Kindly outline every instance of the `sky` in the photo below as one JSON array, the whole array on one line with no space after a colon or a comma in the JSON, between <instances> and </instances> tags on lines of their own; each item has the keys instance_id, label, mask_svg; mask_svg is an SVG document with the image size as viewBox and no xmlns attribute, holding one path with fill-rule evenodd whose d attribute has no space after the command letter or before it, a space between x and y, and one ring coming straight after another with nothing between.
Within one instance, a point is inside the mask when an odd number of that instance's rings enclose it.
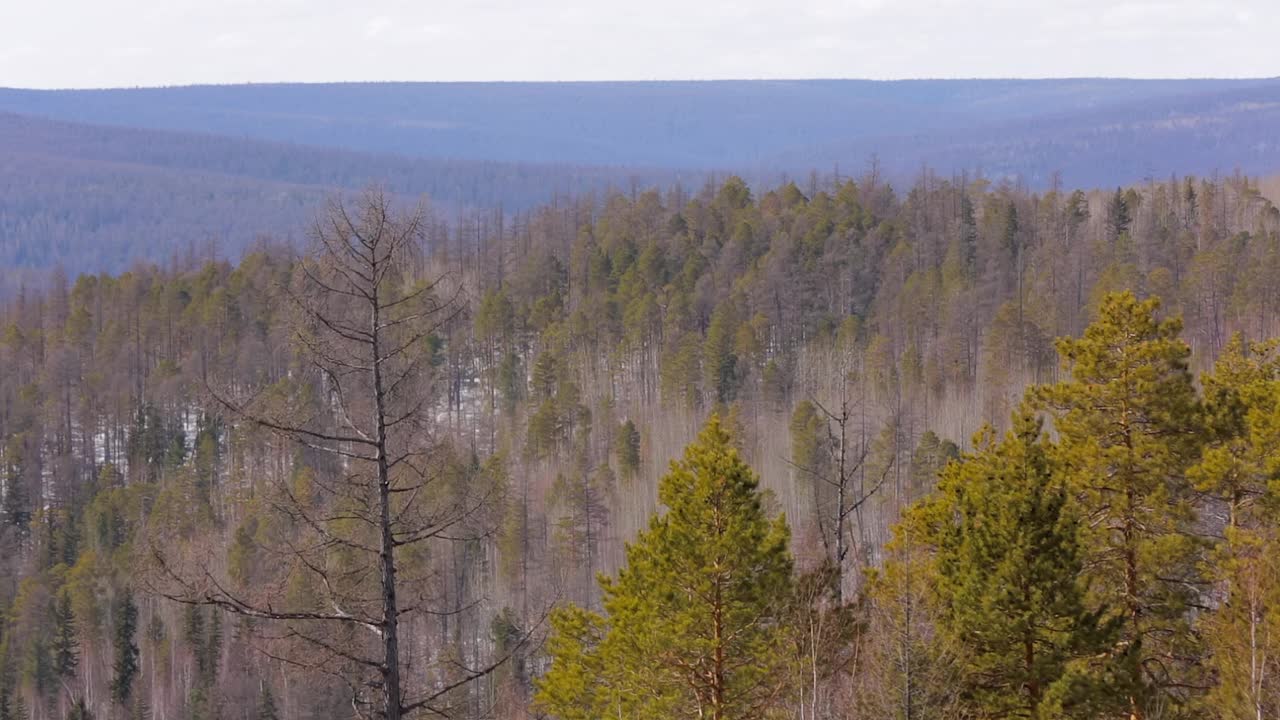
<instances>
[{"instance_id":1,"label":"sky","mask_svg":"<svg viewBox=\"0 0 1280 720\"><path fill-rule=\"evenodd\" d=\"M1267 77L1280 75L1280 2L1273 0L569 0L15 0L0 0L0 87L120 87L243 82L561 80L643 80L750 78L1128 77Z\"/></svg>"}]
</instances>

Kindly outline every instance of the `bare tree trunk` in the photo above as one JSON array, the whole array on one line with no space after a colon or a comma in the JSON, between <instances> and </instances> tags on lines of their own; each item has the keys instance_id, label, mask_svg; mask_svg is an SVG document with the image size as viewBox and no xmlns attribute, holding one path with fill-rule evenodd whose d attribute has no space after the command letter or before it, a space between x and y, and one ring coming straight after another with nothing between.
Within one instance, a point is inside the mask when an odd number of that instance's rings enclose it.
<instances>
[{"instance_id":1,"label":"bare tree trunk","mask_svg":"<svg viewBox=\"0 0 1280 720\"><path fill-rule=\"evenodd\" d=\"M427 281L412 274L425 224L424 212L396 216L382 192L366 193L354 214L338 201L316 222L314 252L301 260L286 291L297 312L295 331L300 371L288 376L303 387L280 400L260 391L239 402L206 385L211 396L234 416L332 459L327 470L317 470L304 494L296 490L287 470L278 474L270 507L284 516L296 536L283 538L275 556L284 560L274 571L305 577L317 598L299 603L273 590L277 583L235 583L206 557L170 556L167 540L152 537L153 590L186 604L205 605L282 625L284 637L303 648L285 659L293 666L334 674L333 666L342 667L357 715L395 720L421 712L442 713L436 704L474 680L487 676L524 643L516 643L503 658L472 668L451 660L428 673L417 667L414 678L434 677L431 684L405 682L400 645L400 622L428 612L446 619L462 612L462 604L450 605L428 577L398 577L396 551L425 543L480 539L490 532L479 513L496 490L471 485L454 490L435 485L433 431L437 396L430 391L435 354L432 338L449 330L461 309L459 285L450 292L442 277ZM445 367L449 411L460 410L462 367L456 348ZM350 569L376 565L377 573L353 575ZM334 566L336 550L350 557Z\"/></svg>"},{"instance_id":2,"label":"bare tree trunk","mask_svg":"<svg viewBox=\"0 0 1280 720\"><path fill-rule=\"evenodd\" d=\"M387 455L387 420L386 395L382 374L381 322L378 290L375 286L372 293L370 327L376 426L376 449L378 480L379 526L381 545L379 557L383 616L381 630L384 647L383 674L384 713L387 720L399 720L401 716L400 666L399 657L398 622L399 613L396 594L395 545L391 520L391 488L389 463ZM373 273L379 272L375 263Z\"/></svg>"}]
</instances>

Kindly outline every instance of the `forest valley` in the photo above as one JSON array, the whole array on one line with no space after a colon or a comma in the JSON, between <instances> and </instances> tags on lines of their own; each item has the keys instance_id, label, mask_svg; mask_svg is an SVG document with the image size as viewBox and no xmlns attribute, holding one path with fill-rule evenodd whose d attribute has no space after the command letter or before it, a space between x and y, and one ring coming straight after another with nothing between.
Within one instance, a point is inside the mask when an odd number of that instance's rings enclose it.
<instances>
[{"instance_id":1,"label":"forest valley","mask_svg":"<svg viewBox=\"0 0 1280 720\"><path fill-rule=\"evenodd\" d=\"M1271 718L1280 714L1280 379L1280 214L1247 177L1177 178L1108 192L1046 190L924 173L911 188L892 188L871 168L865 176L753 191L736 177L700 188L574 197L519 215L473 214L450 224L374 190L323 207L302 250L266 242L234 264L211 258L54 281L5 303L0 321L0 720L420 717L494 718L904 718Z\"/></svg>"}]
</instances>

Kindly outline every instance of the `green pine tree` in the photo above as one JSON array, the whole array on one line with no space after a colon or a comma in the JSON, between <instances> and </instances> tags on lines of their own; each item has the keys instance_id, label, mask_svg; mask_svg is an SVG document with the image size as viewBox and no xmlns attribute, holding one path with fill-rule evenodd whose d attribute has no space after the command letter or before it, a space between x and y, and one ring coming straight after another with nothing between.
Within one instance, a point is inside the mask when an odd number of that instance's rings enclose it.
<instances>
[{"instance_id":1,"label":"green pine tree","mask_svg":"<svg viewBox=\"0 0 1280 720\"><path fill-rule=\"evenodd\" d=\"M639 431L633 420L628 419L622 423L614 440L614 452L617 459L620 474L625 479L633 479L639 471L641 459L640 455L641 439Z\"/></svg>"},{"instance_id":2,"label":"green pine tree","mask_svg":"<svg viewBox=\"0 0 1280 720\"><path fill-rule=\"evenodd\" d=\"M660 483L659 498L669 511L652 519L649 527L627 549L627 565L615 579L602 579L605 616L570 606L556 611L549 646L553 666L538 683L537 704L554 717L570 720L605 717L746 719L765 716L786 682L783 617L790 594L792 561L788 551L789 532L784 518L767 519L755 475L740 457L716 416Z\"/></svg>"},{"instance_id":3,"label":"green pine tree","mask_svg":"<svg viewBox=\"0 0 1280 720\"><path fill-rule=\"evenodd\" d=\"M1190 479L1218 514L1225 518L1223 537L1210 557L1207 573L1221 592L1222 602L1199 619L1197 630L1204 638L1216 682L1206 698L1205 710L1224 720L1254 720L1280 713L1280 679L1269 669L1280 652L1280 527L1274 482L1280 461L1280 362L1276 342L1248 343L1236 335L1223 350L1212 371L1203 377L1206 424L1210 436L1199 462L1189 470Z\"/></svg>"},{"instance_id":4,"label":"green pine tree","mask_svg":"<svg viewBox=\"0 0 1280 720\"><path fill-rule=\"evenodd\" d=\"M1092 680L1088 659L1101 656L1112 641L1110 624L1098 622L1103 613L1087 610L1088 578L1083 575L1085 551L1080 544L1080 521L1062 473L1055 465L1038 419L1026 412L1014 415L1012 430L999 442L988 428L977 438L977 450L944 469L936 495L912 513L934 545L941 627L964 652L965 700L976 718L1098 718L1099 702L1111 694Z\"/></svg>"},{"instance_id":5,"label":"green pine tree","mask_svg":"<svg viewBox=\"0 0 1280 720\"><path fill-rule=\"evenodd\" d=\"M733 402L737 390L738 359L733 350L733 343L738 323L737 314L731 301L725 301L716 308L711 317L703 350L703 360L704 386L715 403L726 404Z\"/></svg>"},{"instance_id":6,"label":"green pine tree","mask_svg":"<svg viewBox=\"0 0 1280 720\"><path fill-rule=\"evenodd\" d=\"M949 440L943 440L931 429L922 434L912 455L908 472L913 497L922 497L934 487L941 472L951 460L959 456L959 448Z\"/></svg>"},{"instance_id":7,"label":"green pine tree","mask_svg":"<svg viewBox=\"0 0 1280 720\"><path fill-rule=\"evenodd\" d=\"M1105 295L1097 319L1080 338L1059 340L1059 351L1070 368L1072 378L1034 393L1052 415L1059 438L1059 460L1082 504L1086 528L1087 563L1097 602L1115 612L1122 623L1115 649L1114 668L1133 720L1176 715L1205 683L1197 660L1200 650L1189 622L1203 582L1200 559L1204 545L1194 537L1196 513L1187 471L1199 454L1203 436L1201 410L1188 366L1190 348L1179 337L1181 321L1158 318L1159 300L1140 301L1128 292Z\"/></svg>"}]
</instances>

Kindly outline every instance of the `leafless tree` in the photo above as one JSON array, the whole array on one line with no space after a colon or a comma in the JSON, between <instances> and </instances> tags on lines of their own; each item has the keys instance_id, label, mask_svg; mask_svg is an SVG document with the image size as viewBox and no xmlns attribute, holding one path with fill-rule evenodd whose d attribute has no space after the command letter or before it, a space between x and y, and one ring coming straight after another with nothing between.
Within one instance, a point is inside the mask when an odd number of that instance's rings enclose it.
<instances>
[{"instance_id":1,"label":"leafless tree","mask_svg":"<svg viewBox=\"0 0 1280 720\"><path fill-rule=\"evenodd\" d=\"M813 395L808 399L820 415L826 436L818 438L822 449L821 461L816 463L802 462L794 458L786 460L790 466L813 482L817 501L816 518L827 559L833 569L837 606L845 601L846 564L854 531L862 532L865 527L861 515L863 507L887 482L893 462L884 464L877 476L868 479L866 471L869 449L864 429L858 430L855 420L865 429L865 412L851 397L849 389L851 373L843 370L837 405L828 406Z\"/></svg>"},{"instance_id":2,"label":"leafless tree","mask_svg":"<svg viewBox=\"0 0 1280 720\"><path fill-rule=\"evenodd\" d=\"M491 673L505 658L469 663L455 651L416 652L402 645L402 625L416 618L437 618L469 609L440 601L438 589L446 584L432 574L431 545L482 538L492 530L498 485L462 482L438 466L439 439L433 430L437 396L432 390L440 336L464 307L461 285L447 275L422 280L418 271L426 211L396 213L384 192L370 189L354 204L333 200L312 229L313 249L298 261L285 294L291 301L296 360L288 376L260 388L229 390L210 377L205 384L213 400L237 421L275 433L324 466L312 472L274 481L262 496L271 521L245 542L266 567L249 583L242 568L224 567L196 552L178 553L165 546L163 528L151 536L151 587L179 602L212 606L262 621L263 651L290 665L326 672L347 682L357 714L394 720L417 714L448 716L461 687Z\"/></svg>"}]
</instances>

